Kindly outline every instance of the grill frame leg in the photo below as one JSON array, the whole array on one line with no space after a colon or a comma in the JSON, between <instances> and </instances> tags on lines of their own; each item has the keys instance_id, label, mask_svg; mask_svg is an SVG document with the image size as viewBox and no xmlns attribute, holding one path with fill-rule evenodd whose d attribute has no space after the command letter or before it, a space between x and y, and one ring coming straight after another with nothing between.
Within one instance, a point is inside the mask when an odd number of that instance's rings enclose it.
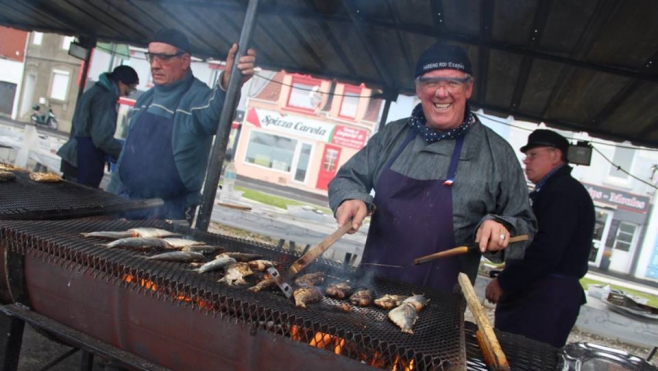
<instances>
[{"instance_id":1,"label":"grill frame leg","mask_svg":"<svg viewBox=\"0 0 658 371\"><path fill-rule=\"evenodd\" d=\"M0 334L4 333L7 336L0 337L0 351L3 351L0 355L0 371L17 371L25 326L25 321L7 315L3 313L0 316Z\"/></svg>"}]
</instances>

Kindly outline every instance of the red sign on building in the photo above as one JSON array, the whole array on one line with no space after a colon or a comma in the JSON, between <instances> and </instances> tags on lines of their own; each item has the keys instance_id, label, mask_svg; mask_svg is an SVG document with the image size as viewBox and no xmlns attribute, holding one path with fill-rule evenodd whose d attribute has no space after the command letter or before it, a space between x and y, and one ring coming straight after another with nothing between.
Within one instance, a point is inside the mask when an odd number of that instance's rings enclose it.
<instances>
[{"instance_id":1,"label":"red sign on building","mask_svg":"<svg viewBox=\"0 0 658 371\"><path fill-rule=\"evenodd\" d=\"M364 147L366 143L368 136L368 131L339 125L336 125L332 136L330 140L330 143L342 146L356 149L360 149Z\"/></svg>"}]
</instances>

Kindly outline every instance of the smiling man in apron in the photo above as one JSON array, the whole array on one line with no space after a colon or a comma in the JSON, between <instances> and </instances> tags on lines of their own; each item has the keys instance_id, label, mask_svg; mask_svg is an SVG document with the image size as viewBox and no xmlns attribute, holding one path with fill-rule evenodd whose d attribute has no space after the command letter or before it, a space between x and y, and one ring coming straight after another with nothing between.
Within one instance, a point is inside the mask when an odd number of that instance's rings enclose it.
<instances>
[{"instance_id":1,"label":"smiling man in apron","mask_svg":"<svg viewBox=\"0 0 658 371\"><path fill-rule=\"evenodd\" d=\"M213 137L216 132L230 73L223 73L218 82L212 89L194 77L190 68L191 60L191 47L186 36L178 30L164 28L151 39L146 57L150 64L154 87L143 94L136 102L125 146L118 163L118 171L110 190L134 199L161 198L166 202L163 207L138 215L130 215L131 218L149 218L184 219L191 223L198 204ZM242 84L254 74L255 52L251 49L238 61L238 68L243 76ZM237 51L237 43L227 52L226 71L231 70Z\"/></svg>"},{"instance_id":2,"label":"smiling man in apron","mask_svg":"<svg viewBox=\"0 0 658 371\"><path fill-rule=\"evenodd\" d=\"M533 209L538 221L539 230L527 250L522 261L510 260L503 271L487 285L486 296L493 303L497 302L495 324L496 328L560 347L564 346L571 330L576 322L581 304L585 304L585 295L579 280L587 273L595 221L595 208L589 193L582 184L570 175L572 168L568 165L567 156L569 144L566 138L553 131L537 129L528 138L528 143L520 149L526 156L524 161L527 178L536 185L530 195Z\"/></svg>"},{"instance_id":3,"label":"smiling man in apron","mask_svg":"<svg viewBox=\"0 0 658 371\"><path fill-rule=\"evenodd\" d=\"M84 93L76 106L72 122L72 134L70 139L56 152L62 159L61 169L65 179L77 182L90 187L98 188L104 175L104 169L108 155L117 160L122 150L122 145L120 141L114 138L117 120L117 107L119 97L127 96L135 90L139 80L136 70L128 66L123 65L117 67L110 73L101 74L98 81Z\"/></svg>"},{"instance_id":4,"label":"smiling man in apron","mask_svg":"<svg viewBox=\"0 0 658 371\"><path fill-rule=\"evenodd\" d=\"M412 110L411 117L390 123L372 137L366 146L343 165L329 186L329 202L339 224L352 223L352 233L358 229L369 211L376 209L372 217L361 266L386 277L432 287L439 290L453 290L459 272L464 272L474 281L482 254L475 252L413 267L413 259L474 241L478 242L481 253L492 252L492 259L499 260L506 256L522 256L524 245L518 244L502 253L496 251L506 249L510 235L534 234L536 226L527 197L527 188L521 167L510 145L502 138L481 123L468 107L467 100L473 92L473 80L470 60L464 51L456 46L438 43L426 50L419 58L415 71L416 92L421 102ZM375 191L374 201L369 193Z\"/></svg>"}]
</instances>

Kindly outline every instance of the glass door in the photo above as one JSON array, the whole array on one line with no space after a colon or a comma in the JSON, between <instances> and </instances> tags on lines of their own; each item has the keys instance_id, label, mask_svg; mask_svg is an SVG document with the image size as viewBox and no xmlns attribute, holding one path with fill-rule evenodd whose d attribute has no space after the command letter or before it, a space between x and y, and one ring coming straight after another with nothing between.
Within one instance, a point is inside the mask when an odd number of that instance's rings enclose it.
<instances>
[{"instance_id":1,"label":"glass door","mask_svg":"<svg viewBox=\"0 0 658 371\"><path fill-rule=\"evenodd\" d=\"M293 179L297 182L305 183L308 168L311 156L312 149L312 145L308 143L301 143L299 148L295 159L293 163L294 174Z\"/></svg>"},{"instance_id":2,"label":"glass door","mask_svg":"<svg viewBox=\"0 0 658 371\"><path fill-rule=\"evenodd\" d=\"M590 264L598 267L601 262L605 248L605 242L609 231L612 218L612 212L596 207L595 214L596 218L593 239L593 244L589 259Z\"/></svg>"}]
</instances>

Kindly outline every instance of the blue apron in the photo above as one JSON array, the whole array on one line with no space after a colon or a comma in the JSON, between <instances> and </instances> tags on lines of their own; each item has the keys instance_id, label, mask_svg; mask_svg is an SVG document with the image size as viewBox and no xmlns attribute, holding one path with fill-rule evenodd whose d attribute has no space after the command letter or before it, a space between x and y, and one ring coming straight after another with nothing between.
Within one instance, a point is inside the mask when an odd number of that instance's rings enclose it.
<instances>
[{"instance_id":1,"label":"blue apron","mask_svg":"<svg viewBox=\"0 0 658 371\"><path fill-rule=\"evenodd\" d=\"M153 114L145 110L140 115L131 129L123 150L124 152L119 169L119 176L125 188L124 192L132 199L162 198L165 203L162 207L131 213L125 217L140 219L185 219L186 200L188 192L181 178L175 163L172 142L174 115L168 118Z\"/></svg>"},{"instance_id":2,"label":"blue apron","mask_svg":"<svg viewBox=\"0 0 658 371\"><path fill-rule=\"evenodd\" d=\"M95 146L91 137L75 137L78 148L78 155L77 160L78 164L77 171L77 182L90 187L98 188L104 175L105 157L105 152Z\"/></svg>"},{"instance_id":3,"label":"blue apron","mask_svg":"<svg viewBox=\"0 0 658 371\"><path fill-rule=\"evenodd\" d=\"M383 276L445 291L453 291L461 267L458 257L450 257L415 266L413 260L419 257L455 247L453 223L452 187L463 143L464 136L457 138L446 180L418 180L407 177L391 170L390 167L416 135L412 130L399 149L385 165L375 187L375 204L377 208L372 217L361 266Z\"/></svg>"}]
</instances>

